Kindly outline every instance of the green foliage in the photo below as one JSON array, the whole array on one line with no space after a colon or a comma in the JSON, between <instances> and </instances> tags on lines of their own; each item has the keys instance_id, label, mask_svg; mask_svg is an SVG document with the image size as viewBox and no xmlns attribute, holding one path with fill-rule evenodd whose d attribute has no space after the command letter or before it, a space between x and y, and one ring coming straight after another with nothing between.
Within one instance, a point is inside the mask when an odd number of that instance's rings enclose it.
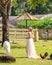
<instances>
[{"instance_id":1,"label":"green foliage","mask_svg":"<svg viewBox=\"0 0 52 65\"><path fill-rule=\"evenodd\" d=\"M47 18L44 20L37 21L27 20L27 26L31 26L35 28L44 29L42 28L47 29L52 29L52 20L48 18ZM20 21L22 22L17 22L17 25L21 25L19 26L24 27L26 26L26 21Z\"/></svg>"},{"instance_id":2,"label":"green foliage","mask_svg":"<svg viewBox=\"0 0 52 65\"><path fill-rule=\"evenodd\" d=\"M11 10L11 15L13 16L17 15L16 11L18 6L18 4L17 0L12 0L12 4L11 7L12 5Z\"/></svg>"},{"instance_id":3,"label":"green foliage","mask_svg":"<svg viewBox=\"0 0 52 65\"><path fill-rule=\"evenodd\" d=\"M44 23L44 28L47 29L52 29L52 20L48 19L46 19Z\"/></svg>"},{"instance_id":4,"label":"green foliage","mask_svg":"<svg viewBox=\"0 0 52 65\"><path fill-rule=\"evenodd\" d=\"M2 16L2 13L0 9L0 16ZM0 1L0 7L2 3L1 4L1 0Z\"/></svg>"},{"instance_id":5,"label":"green foliage","mask_svg":"<svg viewBox=\"0 0 52 65\"><path fill-rule=\"evenodd\" d=\"M52 6L49 5L52 5L51 1L52 2L51 0L13 0L12 4L13 2L12 6L13 4L12 10L12 14L10 15L21 15L23 11L24 11L34 14L43 14L52 13Z\"/></svg>"},{"instance_id":6,"label":"green foliage","mask_svg":"<svg viewBox=\"0 0 52 65\"><path fill-rule=\"evenodd\" d=\"M10 6L12 6L11 11L11 15L13 16L17 15L15 16L20 15L21 15L23 11L24 11L34 14L45 14L52 13L52 0L10 0L12 1L12 5ZM1 2L0 0L0 4L1 6ZM0 11L0 13L1 13L1 12Z\"/></svg>"},{"instance_id":7,"label":"green foliage","mask_svg":"<svg viewBox=\"0 0 52 65\"><path fill-rule=\"evenodd\" d=\"M17 5L18 7L18 3L17 0L12 0L12 6L16 7Z\"/></svg>"},{"instance_id":8,"label":"green foliage","mask_svg":"<svg viewBox=\"0 0 52 65\"><path fill-rule=\"evenodd\" d=\"M32 10L33 9L38 5L36 4L42 3L44 6L46 3L47 2L50 0L28 0L28 2L31 6Z\"/></svg>"},{"instance_id":9,"label":"green foliage","mask_svg":"<svg viewBox=\"0 0 52 65\"><path fill-rule=\"evenodd\" d=\"M49 13L48 8L45 4L43 7L42 3L41 3L37 5L35 11L36 14L42 14L40 13L44 14L48 13L47 14Z\"/></svg>"}]
</instances>

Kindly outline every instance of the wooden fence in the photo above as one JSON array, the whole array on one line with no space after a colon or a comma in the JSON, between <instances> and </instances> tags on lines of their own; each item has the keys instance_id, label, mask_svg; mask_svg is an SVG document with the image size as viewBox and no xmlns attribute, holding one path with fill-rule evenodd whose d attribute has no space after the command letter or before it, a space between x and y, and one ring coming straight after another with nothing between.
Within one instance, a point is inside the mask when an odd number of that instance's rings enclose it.
<instances>
[{"instance_id":1,"label":"wooden fence","mask_svg":"<svg viewBox=\"0 0 52 65\"><path fill-rule=\"evenodd\" d=\"M27 32L28 34L28 30L27 29L23 29L13 28L9 28L9 37L10 41L16 41L17 42L22 41L26 41L28 36ZM35 31L38 31L34 29L35 40L38 40L38 32Z\"/></svg>"},{"instance_id":2,"label":"wooden fence","mask_svg":"<svg viewBox=\"0 0 52 65\"><path fill-rule=\"evenodd\" d=\"M17 42L22 41L26 41L28 36L27 33L28 30L27 29L23 29L13 28L9 28L9 38L10 42ZM2 28L0 26L0 40L2 40ZM35 32L36 32L35 28L34 31ZM36 39L37 37L35 34ZM38 40L39 39L37 39L37 40Z\"/></svg>"},{"instance_id":3,"label":"wooden fence","mask_svg":"<svg viewBox=\"0 0 52 65\"><path fill-rule=\"evenodd\" d=\"M17 42L22 41L26 41L28 36L27 33L28 30L26 29L20 29L16 28L12 27L14 28L9 28L9 38L10 42ZM38 41L40 37L41 40L41 38L45 38L45 32L47 31L43 30L40 30L34 29L35 40ZM0 40L2 40L2 28L0 26ZM51 38L52 40L52 30L49 30L49 38Z\"/></svg>"},{"instance_id":4,"label":"wooden fence","mask_svg":"<svg viewBox=\"0 0 52 65\"><path fill-rule=\"evenodd\" d=\"M39 31L38 29L39 35L39 39L46 39L48 36L48 39L52 39L52 29L48 29L48 32L46 32L46 29L40 29Z\"/></svg>"},{"instance_id":5,"label":"wooden fence","mask_svg":"<svg viewBox=\"0 0 52 65\"><path fill-rule=\"evenodd\" d=\"M26 41L27 37L27 29L22 29L12 28L14 29L9 29L9 37L10 41L12 41L15 42L13 41L17 42L22 41Z\"/></svg>"}]
</instances>

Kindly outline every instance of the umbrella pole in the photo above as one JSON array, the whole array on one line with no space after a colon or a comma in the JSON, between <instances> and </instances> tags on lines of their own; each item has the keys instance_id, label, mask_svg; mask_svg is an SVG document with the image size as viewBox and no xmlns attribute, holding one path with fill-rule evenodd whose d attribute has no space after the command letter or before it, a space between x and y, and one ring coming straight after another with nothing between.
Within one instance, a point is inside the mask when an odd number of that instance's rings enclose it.
<instances>
[{"instance_id":1,"label":"umbrella pole","mask_svg":"<svg viewBox=\"0 0 52 65\"><path fill-rule=\"evenodd\" d=\"M26 29L27 27L27 19L26 21Z\"/></svg>"}]
</instances>

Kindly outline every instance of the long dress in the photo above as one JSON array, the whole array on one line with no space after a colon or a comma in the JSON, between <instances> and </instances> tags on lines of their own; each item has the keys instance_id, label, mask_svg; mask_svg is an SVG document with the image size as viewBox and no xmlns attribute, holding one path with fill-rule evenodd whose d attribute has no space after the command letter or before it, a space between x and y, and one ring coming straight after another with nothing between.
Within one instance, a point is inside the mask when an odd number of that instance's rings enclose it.
<instances>
[{"instance_id":1,"label":"long dress","mask_svg":"<svg viewBox=\"0 0 52 65\"><path fill-rule=\"evenodd\" d=\"M36 50L35 50L33 38L29 38L27 42L27 48L26 46L27 50L27 54L28 58L38 58L40 57L36 54ZM30 33L31 35L31 32Z\"/></svg>"}]
</instances>

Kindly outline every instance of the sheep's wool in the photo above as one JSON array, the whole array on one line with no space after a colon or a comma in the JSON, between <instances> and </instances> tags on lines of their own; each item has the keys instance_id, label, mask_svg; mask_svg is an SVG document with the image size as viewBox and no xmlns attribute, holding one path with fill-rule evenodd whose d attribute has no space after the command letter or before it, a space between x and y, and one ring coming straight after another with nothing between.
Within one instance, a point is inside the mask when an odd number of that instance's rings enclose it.
<instances>
[{"instance_id":1,"label":"sheep's wool","mask_svg":"<svg viewBox=\"0 0 52 65\"><path fill-rule=\"evenodd\" d=\"M3 47L4 45L5 50L6 48L6 53L9 53L10 51L10 43L7 41L5 41Z\"/></svg>"}]
</instances>

